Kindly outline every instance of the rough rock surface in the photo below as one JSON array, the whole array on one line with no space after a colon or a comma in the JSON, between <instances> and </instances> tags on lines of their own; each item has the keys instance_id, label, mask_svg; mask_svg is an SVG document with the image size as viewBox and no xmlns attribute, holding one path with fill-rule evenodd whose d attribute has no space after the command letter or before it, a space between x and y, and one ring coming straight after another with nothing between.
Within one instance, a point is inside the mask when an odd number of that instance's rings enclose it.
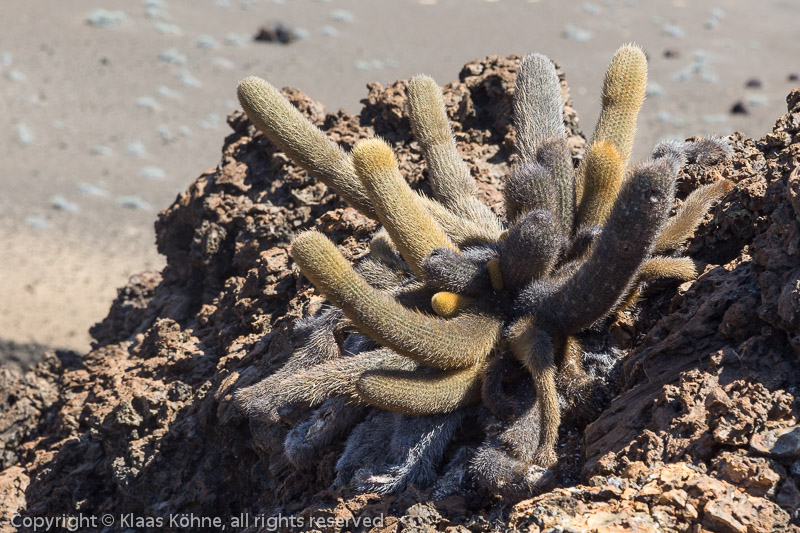
<instances>
[{"instance_id":1,"label":"rough rock surface","mask_svg":"<svg viewBox=\"0 0 800 533\"><path fill-rule=\"evenodd\" d=\"M10 516L133 514L145 518L191 513L197 516L275 515L309 517L349 519L351 530L355 519L381 517L377 531L487 531L509 529L536 531L800 531L800 175L800 89L788 96L789 112L778 120L772 133L757 141L733 135L733 161L705 169L689 166L682 175L679 198L720 174L738 185L711 213L689 246L690 254L708 264L702 276L693 283L655 285L649 289L638 314L611 325L615 347L629 351L616 384L617 394L588 427L563 427L562 442L576 442L575 481L516 504L476 490L434 501L428 489L412 487L388 498L328 490L341 444L332 444L307 471L295 471L281 454L286 427L249 422L231 403L232 392L277 370L293 349L292 323L322 302L289 259L288 243L299 230L315 227L327 232L351 259L362 255L375 224L344 204L280 153L238 112L229 118L233 133L226 139L220 164L199 177L157 220L158 247L169 263L162 273L139 273L120 292L107 318L92 329L96 347L82 358L67 353L53 354L31 372L2 371L0 378L0 527L11 530ZM458 81L445 87L445 98L460 146L488 204L500 209L500 178L509 171L514 134L508 117L518 57L492 57L466 64ZM331 114L296 90L286 90L287 96L334 140L349 149L357 139L378 133L394 145L403 171L413 186L427 187L421 156L403 112L405 81L385 87L372 83L361 115ZM585 145L570 106L566 112L576 159Z\"/></svg>"}]
</instances>

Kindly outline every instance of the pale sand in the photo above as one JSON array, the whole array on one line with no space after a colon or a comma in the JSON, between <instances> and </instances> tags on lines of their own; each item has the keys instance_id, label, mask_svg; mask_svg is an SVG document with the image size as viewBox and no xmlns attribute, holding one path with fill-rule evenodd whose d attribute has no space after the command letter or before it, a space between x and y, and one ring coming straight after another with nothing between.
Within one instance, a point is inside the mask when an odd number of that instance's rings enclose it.
<instances>
[{"instance_id":1,"label":"pale sand","mask_svg":"<svg viewBox=\"0 0 800 533\"><path fill-rule=\"evenodd\" d=\"M85 351L89 343L88 328L105 315L117 289L135 272L164 265L155 250L152 226L156 214L205 169L216 164L227 129L224 116L235 108L236 81L249 74L261 75L278 86L297 86L332 110L358 111L367 81L389 82L425 71L442 84L455 79L462 64L481 55L543 52L561 64L567 74L584 130L589 134L596 118L603 71L614 50L623 42L638 41L650 55L650 79L663 89L663 95L649 98L641 115L636 155L642 158L659 138L740 131L758 137L769 131L773 120L785 110L784 97L797 82L787 82L787 74L800 71L800 43L795 34L800 5L789 0L703 2L684 0L670 2L613 0L588 2L483 0L415 1L294 0L253 2L204 0L98 1L4 0L0 28L0 233L0 340L36 343ZM258 26L271 20L307 30L308 38L285 46L250 41ZM87 25L87 16L97 8L125 11L126 19L115 27L103 29ZM579 42L563 37L568 24L593 32L589 41ZM747 97L754 101L750 115L729 115L731 104ZM173 47L187 60L182 66L159 61L158 55ZM127 196L135 196L150 207L136 210L118 205ZM147 148L143 156L126 155L127 147L137 139ZM156 24L175 25L183 32L181 36L159 33ZM745 89L745 82L755 76L764 83L761 89ZM140 173L159 175L147 166L163 170L163 179L143 179ZM19 142L26 129L35 137L28 147ZM94 146L107 146L111 155L93 155ZM666 48L680 52L677 60L663 57ZM198 40L212 45L211 36L219 48L198 48ZM193 76L201 86L187 86Z\"/></svg>"}]
</instances>

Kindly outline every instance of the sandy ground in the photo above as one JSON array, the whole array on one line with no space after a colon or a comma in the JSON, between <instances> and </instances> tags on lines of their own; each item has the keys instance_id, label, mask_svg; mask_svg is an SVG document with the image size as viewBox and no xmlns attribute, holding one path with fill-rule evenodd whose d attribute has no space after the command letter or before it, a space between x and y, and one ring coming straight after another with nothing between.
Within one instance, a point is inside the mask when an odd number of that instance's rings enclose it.
<instances>
[{"instance_id":1,"label":"sandy ground","mask_svg":"<svg viewBox=\"0 0 800 533\"><path fill-rule=\"evenodd\" d=\"M164 265L155 250L152 225L157 213L202 171L216 164L226 130L225 115L236 108L235 85L244 75L257 74L280 86L297 86L332 109L358 110L368 81L389 82L425 71L442 84L454 79L466 61L483 55L542 52L559 62L567 73L584 129L590 131L599 110L599 89L606 64L618 45L633 40L643 45L650 59L650 90L639 124L636 155L642 158L659 138L741 131L761 137L785 108L784 98L800 70L800 42L795 35L800 6L795 0L658 1L612 0L586 2L499 0L314 1L310 0L70 0L3 0L0 34L0 355L9 341L85 351L89 344L88 328L104 316L116 290L134 272ZM251 38L262 24L281 21L303 38L287 45L255 42ZM744 102L747 115L729 112L737 101Z\"/></svg>"}]
</instances>

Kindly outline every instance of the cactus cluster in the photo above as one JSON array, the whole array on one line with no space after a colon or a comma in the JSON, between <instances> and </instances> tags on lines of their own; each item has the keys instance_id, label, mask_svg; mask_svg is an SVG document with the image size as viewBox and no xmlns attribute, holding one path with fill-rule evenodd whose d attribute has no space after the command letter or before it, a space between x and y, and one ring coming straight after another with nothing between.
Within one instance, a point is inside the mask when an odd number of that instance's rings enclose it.
<instances>
[{"instance_id":1,"label":"cactus cluster","mask_svg":"<svg viewBox=\"0 0 800 533\"><path fill-rule=\"evenodd\" d=\"M517 159L504 188L506 221L477 199L477 187L458 152L439 88L429 76L414 77L408 85L408 111L412 129L426 159L433 200L411 189L401 174L392 148L380 138L360 141L349 154L333 143L268 83L252 76L239 83L238 97L249 118L276 146L361 212L380 221L382 228L372 239L369 255L353 267L326 236L316 231L303 232L292 242L292 256L302 272L335 307L296 325L304 341L283 368L262 382L236 392L237 404L251 416L278 422L291 405L301 402L319 407L310 419L291 430L285 442L286 456L298 466L308 462L319 448L350 434L337 468L338 485L357 480L359 488L384 492L434 480L436 466L466 413L477 413L487 429L484 444L454 455L444 477L468 475L495 492L526 495L545 482L558 459L556 448L562 412L586 399L594 378L584 368L587 358L579 338L582 332L635 303L642 285L656 278L694 279L699 272L693 260L679 255L680 247L701 221L711 204L731 188L725 180L696 189L670 218L678 172L687 161L706 163L726 157L730 150L721 139L660 143L646 162L629 165L638 113L645 95L647 68L644 52L633 44L617 50L604 79L601 115L583 160L575 169L567 143L559 79L553 62L539 54L528 55L519 67L513 108Z\"/></svg>"}]
</instances>

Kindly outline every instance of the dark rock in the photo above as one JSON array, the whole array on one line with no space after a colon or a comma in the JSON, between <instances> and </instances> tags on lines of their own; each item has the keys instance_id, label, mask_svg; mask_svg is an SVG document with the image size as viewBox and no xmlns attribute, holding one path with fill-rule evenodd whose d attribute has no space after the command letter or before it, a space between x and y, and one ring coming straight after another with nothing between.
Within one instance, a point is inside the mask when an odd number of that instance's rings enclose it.
<instances>
[{"instance_id":1,"label":"dark rock","mask_svg":"<svg viewBox=\"0 0 800 533\"><path fill-rule=\"evenodd\" d=\"M748 79L745 83L745 87L751 89L759 89L763 87L763 83L761 79L755 77Z\"/></svg>"},{"instance_id":2,"label":"dark rock","mask_svg":"<svg viewBox=\"0 0 800 533\"><path fill-rule=\"evenodd\" d=\"M749 114L749 110L746 105L743 101L738 101L732 105L730 109L730 114Z\"/></svg>"},{"instance_id":3,"label":"dark rock","mask_svg":"<svg viewBox=\"0 0 800 533\"><path fill-rule=\"evenodd\" d=\"M294 30L280 22L275 22L261 27L256 33L253 38L253 40L263 42L269 42L283 44L289 44L299 39Z\"/></svg>"},{"instance_id":4,"label":"dark rock","mask_svg":"<svg viewBox=\"0 0 800 533\"><path fill-rule=\"evenodd\" d=\"M780 459L792 459L800 457L800 426L769 430L753 435L750 442L750 446L754 452Z\"/></svg>"}]
</instances>

